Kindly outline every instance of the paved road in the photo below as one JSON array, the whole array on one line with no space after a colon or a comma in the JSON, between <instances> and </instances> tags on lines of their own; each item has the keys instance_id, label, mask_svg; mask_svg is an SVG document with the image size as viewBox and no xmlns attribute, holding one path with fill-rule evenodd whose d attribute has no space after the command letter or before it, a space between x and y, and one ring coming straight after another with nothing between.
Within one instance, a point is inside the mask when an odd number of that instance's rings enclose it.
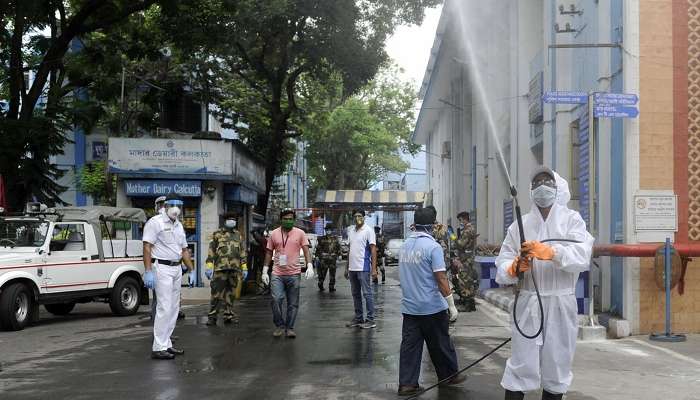
<instances>
[{"instance_id":1,"label":"paved road","mask_svg":"<svg viewBox=\"0 0 700 400\"><path fill-rule=\"evenodd\" d=\"M179 323L176 333L180 338L176 344L188 352L174 361L154 361L149 358L151 328L145 313L125 318L111 317L106 304L79 305L69 317L58 318L45 315L39 324L20 332L0 332L0 399L191 399L396 399L401 320L399 312L400 291L393 266L386 285L379 285L377 292L378 325L376 330L347 329L343 324L353 316L348 283L341 277L338 293L318 292L314 282L304 283L296 339L276 339L271 336L272 326L268 299L248 296L237 305L241 320L240 325L213 328L204 326L206 307L202 305L187 308L188 317ZM579 344L575 366L575 381L568 400L611 399L697 399L700 388L699 338L694 336L681 353L674 347L660 347L641 338ZM508 338L507 315L489 305L481 304L477 313L462 314L452 330L461 363L465 365ZM469 380L460 387L439 389L424 395L423 399L464 399L494 400L504 398L499 383L509 350L507 346L470 371ZM423 364L422 383L428 385L437 380L426 353ZM539 399L539 393L530 393L526 399Z\"/></svg>"}]
</instances>

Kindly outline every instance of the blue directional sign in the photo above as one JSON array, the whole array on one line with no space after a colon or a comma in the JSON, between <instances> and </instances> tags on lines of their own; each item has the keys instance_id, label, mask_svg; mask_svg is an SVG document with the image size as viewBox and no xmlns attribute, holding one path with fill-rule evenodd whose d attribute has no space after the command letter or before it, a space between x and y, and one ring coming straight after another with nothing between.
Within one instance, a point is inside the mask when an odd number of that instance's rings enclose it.
<instances>
[{"instance_id":1,"label":"blue directional sign","mask_svg":"<svg viewBox=\"0 0 700 400\"><path fill-rule=\"evenodd\" d=\"M639 111L636 107L620 105L596 105L593 110L594 112L594 117L599 118L635 118L639 115Z\"/></svg>"},{"instance_id":2,"label":"blue directional sign","mask_svg":"<svg viewBox=\"0 0 700 400\"><path fill-rule=\"evenodd\" d=\"M546 92L542 98L545 103L566 104L583 104L587 103L588 99L588 95L586 92L564 91L556 91L554 92Z\"/></svg>"},{"instance_id":3,"label":"blue directional sign","mask_svg":"<svg viewBox=\"0 0 700 400\"><path fill-rule=\"evenodd\" d=\"M636 94L616 93L594 93L594 101L596 104L615 105L625 105L629 106L638 104L639 99Z\"/></svg>"},{"instance_id":4,"label":"blue directional sign","mask_svg":"<svg viewBox=\"0 0 700 400\"><path fill-rule=\"evenodd\" d=\"M588 94L585 92L561 91L557 91L553 92L545 92L542 99L545 103L566 104L584 104L588 102Z\"/></svg>"}]
</instances>

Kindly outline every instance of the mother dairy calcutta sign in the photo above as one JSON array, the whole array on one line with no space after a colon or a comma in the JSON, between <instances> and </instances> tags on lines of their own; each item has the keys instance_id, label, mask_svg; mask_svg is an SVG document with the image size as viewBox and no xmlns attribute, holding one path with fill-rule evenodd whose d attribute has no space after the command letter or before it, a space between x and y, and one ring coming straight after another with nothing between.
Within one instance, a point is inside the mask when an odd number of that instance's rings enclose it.
<instances>
[{"instance_id":1,"label":"mother dairy calcutta sign","mask_svg":"<svg viewBox=\"0 0 700 400\"><path fill-rule=\"evenodd\" d=\"M231 144L221 141L197 140L159 139L110 138L108 147L109 151L109 172L120 174L147 175L173 174L182 175L220 175L229 176L233 173L232 152Z\"/></svg>"}]
</instances>

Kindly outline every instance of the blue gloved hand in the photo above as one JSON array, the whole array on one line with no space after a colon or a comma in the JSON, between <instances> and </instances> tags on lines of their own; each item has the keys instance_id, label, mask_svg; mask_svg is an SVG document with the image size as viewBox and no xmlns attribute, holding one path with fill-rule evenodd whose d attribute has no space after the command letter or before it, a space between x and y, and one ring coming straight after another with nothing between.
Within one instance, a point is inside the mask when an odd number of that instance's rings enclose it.
<instances>
[{"instance_id":1,"label":"blue gloved hand","mask_svg":"<svg viewBox=\"0 0 700 400\"><path fill-rule=\"evenodd\" d=\"M207 279L211 280L213 276L213 270L211 269L206 269L205 271L205 275L207 278Z\"/></svg>"},{"instance_id":2,"label":"blue gloved hand","mask_svg":"<svg viewBox=\"0 0 700 400\"><path fill-rule=\"evenodd\" d=\"M243 270L242 273L242 280L244 280L245 281L248 275L248 270Z\"/></svg>"},{"instance_id":3,"label":"blue gloved hand","mask_svg":"<svg viewBox=\"0 0 700 400\"><path fill-rule=\"evenodd\" d=\"M192 288L193 288L196 282L196 275L195 271L191 271L189 274L189 287Z\"/></svg>"},{"instance_id":4,"label":"blue gloved hand","mask_svg":"<svg viewBox=\"0 0 700 400\"><path fill-rule=\"evenodd\" d=\"M155 275L153 271L149 270L150 271L145 271L143 278L144 286L149 289L153 289L155 286Z\"/></svg>"}]
</instances>

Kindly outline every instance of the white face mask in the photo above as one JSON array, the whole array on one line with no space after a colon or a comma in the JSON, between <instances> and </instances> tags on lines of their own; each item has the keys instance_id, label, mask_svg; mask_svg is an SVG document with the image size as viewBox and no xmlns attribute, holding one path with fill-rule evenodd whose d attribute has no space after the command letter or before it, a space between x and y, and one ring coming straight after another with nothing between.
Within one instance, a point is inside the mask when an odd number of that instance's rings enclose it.
<instances>
[{"instance_id":1,"label":"white face mask","mask_svg":"<svg viewBox=\"0 0 700 400\"><path fill-rule=\"evenodd\" d=\"M234 229L237 225L237 224L236 220L229 219L224 222L224 226L229 229Z\"/></svg>"},{"instance_id":2,"label":"white face mask","mask_svg":"<svg viewBox=\"0 0 700 400\"><path fill-rule=\"evenodd\" d=\"M174 220L177 219L180 214L180 208L176 206L172 207L167 208L166 212L168 217Z\"/></svg>"},{"instance_id":3,"label":"white face mask","mask_svg":"<svg viewBox=\"0 0 700 400\"><path fill-rule=\"evenodd\" d=\"M556 189L545 185L541 185L531 191L532 198L535 203L538 207L545 208L552 206L556 198Z\"/></svg>"}]
</instances>

